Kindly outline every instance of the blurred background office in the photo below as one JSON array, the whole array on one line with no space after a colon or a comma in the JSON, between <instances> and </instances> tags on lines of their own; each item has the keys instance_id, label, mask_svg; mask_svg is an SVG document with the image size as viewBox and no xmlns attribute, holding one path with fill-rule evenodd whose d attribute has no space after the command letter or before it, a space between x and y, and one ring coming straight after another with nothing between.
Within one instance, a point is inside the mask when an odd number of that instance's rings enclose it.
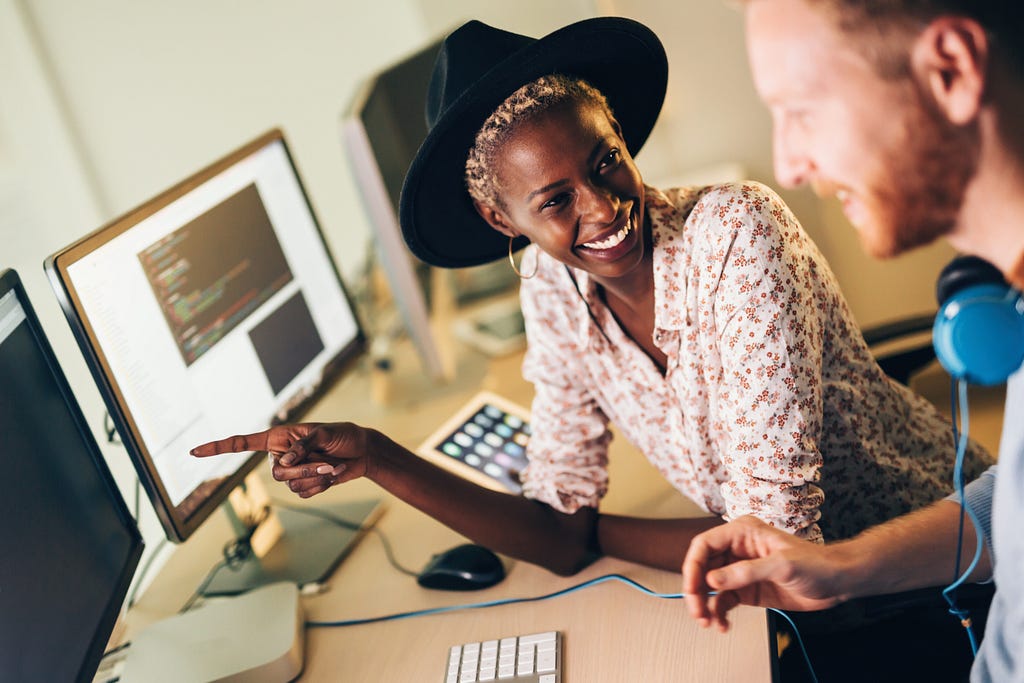
<instances>
[{"instance_id":1,"label":"blurred background office","mask_svg":"<svg viewBox=\"0 0 1024 683\"><path fill-rule=\"evenodd\" d=\"M181 0L171 3L131 0L0 0L0 266L17 268L131 507L135 497L135 475L124 453L102 433L104 407L42 271L43 258L158 193L271 127L282 127L342 276L351 289L364 276L373 233L339 130L340 117L368 77L425 46L468 18L537 37L573 21L599 15L630 16L652 27L666 45L670 64L669 91L660 122L638 161L648 183L667 186L677 180L714 180L739 174L773 186L769 116L754 94L745 54L741 13L723 0L519 0L376 0L370 3L347 0ZM932 279L952 252L940 245L885 264L866 258L837 204L802 190L781 192L830 261L859 322L866 326L934 309ZM144 500L139 520L150 553L163 533Z\"/></svg>"}]
</instances>

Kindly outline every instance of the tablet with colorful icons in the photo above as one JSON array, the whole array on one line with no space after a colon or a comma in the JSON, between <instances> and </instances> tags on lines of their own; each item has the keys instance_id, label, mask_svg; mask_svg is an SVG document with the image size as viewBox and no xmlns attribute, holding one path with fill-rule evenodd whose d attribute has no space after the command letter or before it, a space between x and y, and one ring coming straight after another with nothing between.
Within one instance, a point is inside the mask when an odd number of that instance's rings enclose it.
<instances>
[{"instance_id":1,"label":"tablet with colorful icons","mask_svg":"<svg viewBox=\"0 0 1024 683\"><path fill-rule=\"evenodd\" d=\"M488 488L518 495L522 491L519 475L526 465L525 448L530 435L529 416L527 409L491 392L480 392L471 399L449 420L424 441L417 452L424 457L447 469Z\"/></svg>"}]
</instances>

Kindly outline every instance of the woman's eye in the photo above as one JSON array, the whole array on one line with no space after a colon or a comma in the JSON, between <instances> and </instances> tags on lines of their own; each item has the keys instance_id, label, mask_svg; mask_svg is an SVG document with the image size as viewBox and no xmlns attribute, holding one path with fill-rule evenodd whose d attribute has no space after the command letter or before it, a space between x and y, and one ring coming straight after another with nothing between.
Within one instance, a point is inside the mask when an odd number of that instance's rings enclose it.
<instances>
[{"instance_id":1,"label":"woman's eye","mask_svg":"<svg viewBox=\"0 0 1024 683\"><path fill-rule=\"evenodd\" d=\"M608 152L600 161L598 167L600 170L618 163L621 157L621 153L619 149L615 148Z\"/></svg>"},{"instance_id":2,"label":"woman's eye","mask_svg":"<svg viewBox=\"0 0 1024 683\"><path fill-rule=\"evenodd\" d=\"M568 195L566 193L562 193L555 196L549 199L542 204L540 208L545 209L556 207L562 204L566 201Z\"/></svg>"}]
</instances>

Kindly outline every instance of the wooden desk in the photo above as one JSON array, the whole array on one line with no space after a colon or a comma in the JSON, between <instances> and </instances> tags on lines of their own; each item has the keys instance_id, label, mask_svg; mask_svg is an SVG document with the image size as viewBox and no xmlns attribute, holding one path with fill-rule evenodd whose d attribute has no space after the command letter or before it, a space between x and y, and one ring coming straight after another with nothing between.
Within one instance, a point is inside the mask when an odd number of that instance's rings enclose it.
<instances>
[{"instance_id":1,"label":"wooden desk","mask_svg":"<svg viewBox=\"0 0 1024 683\"><path fill-rule=\"evenodd\" d=\"M622 583L610 582L546 601L455 612L352 627L307 629L306 665L300 681L411 682L441 680L451 644L555 629L563 633L564 683L588 683L636 681L771 681L771 659L766 611L750 608L736 610L732 632L725 636L695 626L681 601L649 597ZM562 578L527 563L508 561L508 577L498 585L479 592L459 593L426 590L388 564L380 539L370 533L356 547L332 577L324 593L303 598L307 619L330 621L378 616L426 608L547 594L611 572L622 574L661 594L680 591L680 576L605 557L575 577ZM439 387L420 377L414 359L405 357L395 368L394 404L383 408L369 402L368 373L359 370L334 387L308 416L313 420L350 420L378 428L412 449L477 390L486 388L528 406L531 389L519 376L520 355L493 361L468 351L459 355L458 382ZM377 526L392 542L398 561L408 568L421 568L433 554L466 539L364 480L357 480L305 502L290 497L280 484L270 483L272 495L303 505L383 496L388 506ZM219 556L219 547L230 535L225 515L215 515L172 557L129 615L128 632L177 611ZM623 438L615 440L612 453L611 490L604 506L608 510L656 515L693 514L701 512L670 487Z\"/></svg>"}]
</instances>

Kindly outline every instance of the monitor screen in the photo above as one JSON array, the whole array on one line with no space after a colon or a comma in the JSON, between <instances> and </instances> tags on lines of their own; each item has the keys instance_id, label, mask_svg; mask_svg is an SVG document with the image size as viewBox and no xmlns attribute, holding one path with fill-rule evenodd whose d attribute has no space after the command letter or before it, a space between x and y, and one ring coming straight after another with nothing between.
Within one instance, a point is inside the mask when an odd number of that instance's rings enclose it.
<instances>
[{"instance_id":1,"label":"monitor screen","mask_svg":"<svg viewBox=\"0 0 1024 683\"><path fill-rule=\"evenodd\" d=\"M261 460L260 454L248 453L200 459L187 455L193 446L225 435L263 430L274 422L291 420L366 347L364 335L313 213L280 130L270 132L138 208L46 259L46 270L146 490L171 541L185 540Z\"/></svg>"},{"instance_id":2,"label":"monitor screen","mask_svg":"<svg viewBox=\"0 0 1024 683\"><path fill-rule=\"evenodd\" d=\"M3 475L0 479L0 517L5 520L0 565L0 678L21 681L91 681L115 623L142 551L142 540L63 375L14 271L0 272L0 432L3 436Z\"/></svg>"}]
</instances>

